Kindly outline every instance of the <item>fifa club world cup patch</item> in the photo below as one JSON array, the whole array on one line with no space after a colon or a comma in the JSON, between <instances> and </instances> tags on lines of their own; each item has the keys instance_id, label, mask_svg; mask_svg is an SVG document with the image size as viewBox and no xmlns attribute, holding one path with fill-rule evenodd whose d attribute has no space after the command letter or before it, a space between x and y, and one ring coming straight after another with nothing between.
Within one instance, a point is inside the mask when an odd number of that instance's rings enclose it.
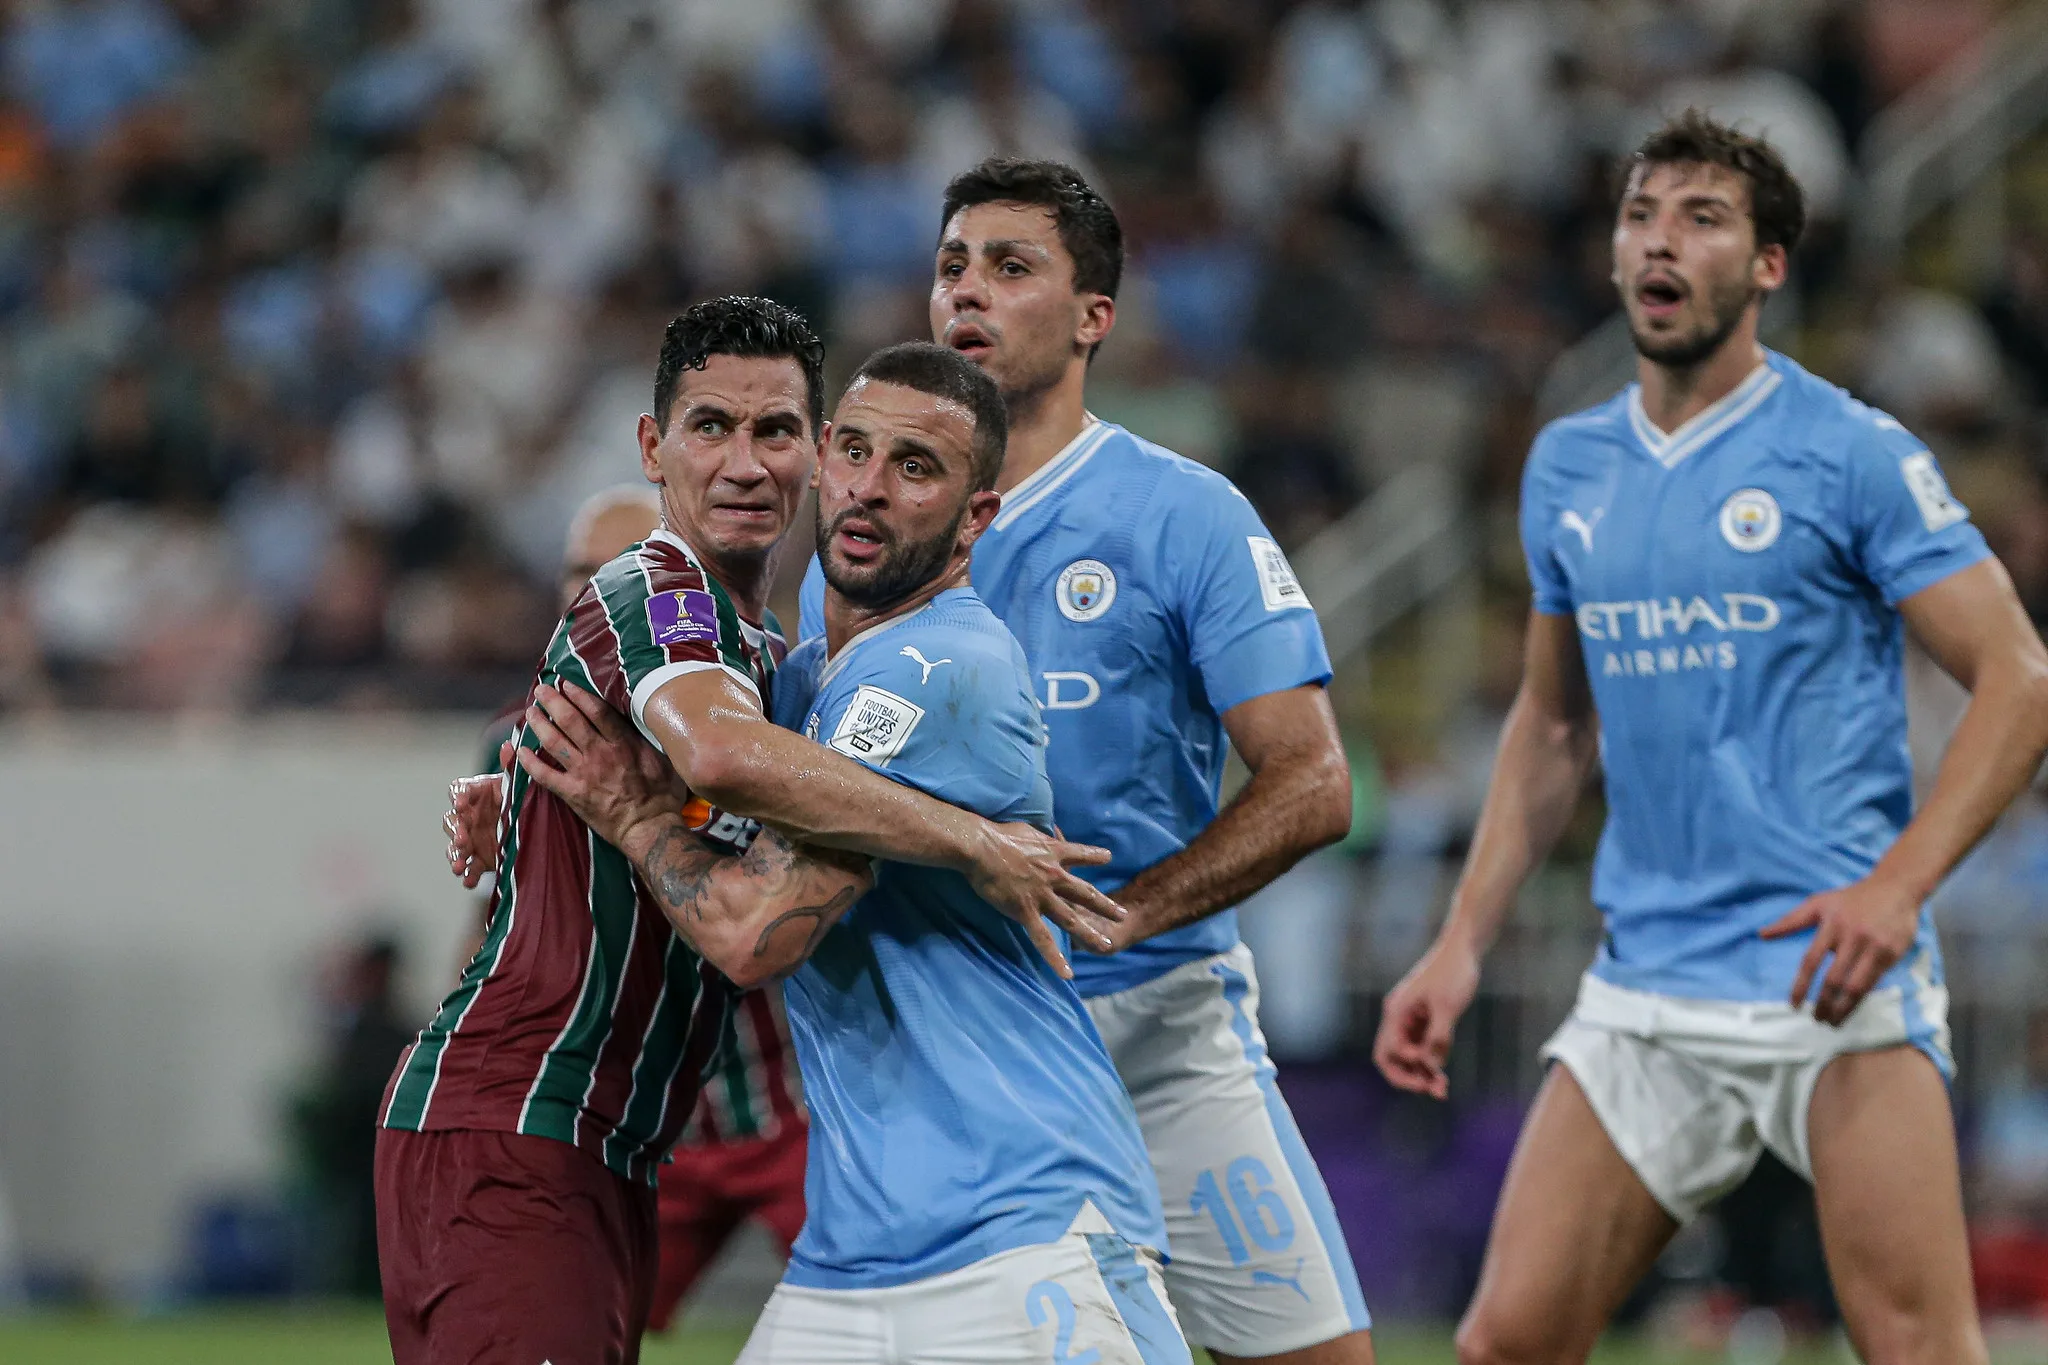
<instances>
[{"instance_id":1,"label":"fifa club world cup patch","mask_svg":"<svg viewBox=\"0 0 2048 1365\"><path fill-rule=\"evenodd\" d=\"M1070 564L1060 575L1055 586L1056 602L1059 610L1067 619L1078 622L1093 621L1103 616L1113 604L1117 593L1117 581L1110 567L1098 560L1082 559Z\"/></svg>"},{"instance_id":2,"label":"fifa club world cup patch","mask_svg":"<svg viewBox=\"0 0 2048 1365\"><path fill-rule=\"evenodd\" d=\"M1271 538L1258 536L1246 536L1255 568L1265 609L1270 612L1309 607L1310 603L1283 551Z\"/></svg>"},{"instance_id":3,"label":"fifa club world cup patch","mask_svg":"<svg viewBox=\"0 0 2048 1365\"><path fill-rule=\"evenodd\" d=\"M1755 488L1745 488L1729 496L1722 508L1719 519L1721 533L1729 545L1741 552L1758 552L1768 548L1778 539L1782 528L1782 515L1779 505L1769 492Z\"/></svg>"},{"instance_id":4,"label":"fifa club world cup patch","mask_svg":"<svg viewBox=\"0 0 2048 1365\"><path fill-rule=\"evenodd\" d=\"M925 712L923 708L893 693L871 685L861 685L856 692L828 742L828 747L866 763L881 766L900 753Z\"/></svg>"},{"instance_id":5,"label":"fifa club world cup patch","mask_svg":"<svg viewBox=\"0 0 2048 1365\"><path fill-rule=\"evenodd\" d=\"M686 589L655 594L647 600L646 610L654 644L665 648L700 642L715 642L719 637L716 600L710 592Z\"/></svg>"},{"instance_id":6,"label":"fifa club world cup patch","mask_svg":"<svg viewBox=\"0 0 2048 1365\"><path fill-rule=\"evenodd\" d=\"M1928 532L1936 532L1967 519L1968 510L1954 499L1931 453L1924 450L1901 459L1900 469Z\"/></svg>"}]
</instances>

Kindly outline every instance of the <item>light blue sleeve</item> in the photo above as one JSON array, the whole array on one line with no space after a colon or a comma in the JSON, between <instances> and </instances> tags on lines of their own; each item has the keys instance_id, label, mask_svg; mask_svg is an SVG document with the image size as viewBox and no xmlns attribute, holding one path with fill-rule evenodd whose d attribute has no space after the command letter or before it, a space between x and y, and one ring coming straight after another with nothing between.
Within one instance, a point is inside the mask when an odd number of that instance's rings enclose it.
<instances>
[{"instance_id":1,"label":"light blue sleeve","mask_svg":"<svg viewBox=\"0 0 2048 1365\"><path fill-rule=\"evenodd\" d=\"M1522 476L1519 513L1519 530L1532 589L1533 610L1546 615L1572 614L1574 607L1567 581L1555 559L1552 536L1559 514L1549 492L1548 455L1556 439L1547 428L1533 443Z\"/></svg>"},{"instance_id":2,"label":"light blue sleeve","mask_svg":"<svg viewBox=\"0 0 2048 1365\"><path fill-rule=\"evenodd\" d=\"M1332 670L1318 620L1285 555L1247 499L1220 476L1206 475L1179 493L1151 544L1163 562L1161 580L1175 585L1180 600L1173 604L1210 703L1219 714L1253 698L1308 684L1328 682Z\"/></svg>"},{"instance_id":3,"label":"light blue sleeve","mask_svg":"<svg viewBox=\"0 0 2048 1365\"><path fill-rule=\"evenodd\" d=\"M970 632L924 629L892 632L858 649L826 686L816 708L820 722L816 740L884 774L942 800L993 819L1015 818L1042 780L1042 724L1013 654L989 637Z\"/></svg>"},{"instance_id":4,"label":"light blue sleeve","mask_svg":"<svg viewBox=\"0 0 2048 1365\"><path fill-rule=\"evenodd\" d=\"M771 718L778 726L799 732L803 730L816 693L816 682L823 660L824 646L822 641L804 643L792 649L774 675L771 685Z\"/></svg>"},{"instance_id":5,"label":"light blue sleeve","mask_svg":"<svg viewBox=\"0 0 2048 1365\"><path fill-rule=\"evenodd\" d=\"M1852 424L1846 449L1850 548L1856 563L1891 606L1935 583L1988 557L1991 552L1963 506L1953 498L1932 452L1893 418L1873 412L1870 420Z\"/></svg>"},{"instance_id":6,"label":"light blue sleeve","mask_svg":"<svg viewBox=\"0 0 2048 1365\"><path fill-rule=\"evenodd\" d=\"M819 559L814 554L810 561L800 588L798 641L806 641L823 635L825 629L823 615L825 584Z\"/></svg>"}]
</instances>

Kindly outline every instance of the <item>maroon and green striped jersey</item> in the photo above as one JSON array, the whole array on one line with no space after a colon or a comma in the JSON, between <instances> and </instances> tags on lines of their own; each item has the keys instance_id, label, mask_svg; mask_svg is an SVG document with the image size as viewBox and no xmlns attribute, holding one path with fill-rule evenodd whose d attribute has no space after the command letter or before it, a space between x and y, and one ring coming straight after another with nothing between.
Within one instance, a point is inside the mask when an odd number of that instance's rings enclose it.
<instances>
[{"instance_id":1,"label":"maroon and green striped jersey","mask_svg":"<svg viewBox=\"0 0 2048 1365\"><path fill-rule=\"evenodd\" d=\"M387 1096L383 1126L406 1130L479 1129L549 1137L579 1146L625 1177L653 1184L656 1169L691 1118L708 1075L742 1046L731 1025L736 989L677 935L622 853L596 836L565 804L514 768L499 829L500 855L494 899L483 943L436 1015L401 1059ZM724 669L765 700L782 640L740 619L728 595L681 540L661 529L599 570L564 616L551 640L534 683L576 682L640 724L648 698L673 678L702 669ZM517 742L537 747L522 724Z\"/></svg>"},{"instance_id":2,"label":"maroon and green striped jersey","mask_svg":"<svg viewBox=\"0 0 2048 1365\"><path fill-rule=\"evenodd\" d=\"M780 985L771 984L742 995L735 1004L732 1035L722 1064L704 1086L696 1108L679 1142L686 1147L751 1138L773 1139L793 1125L800 1127L807 1123L800 1081L782 1002Z\"/></svg>"}]
</instances>

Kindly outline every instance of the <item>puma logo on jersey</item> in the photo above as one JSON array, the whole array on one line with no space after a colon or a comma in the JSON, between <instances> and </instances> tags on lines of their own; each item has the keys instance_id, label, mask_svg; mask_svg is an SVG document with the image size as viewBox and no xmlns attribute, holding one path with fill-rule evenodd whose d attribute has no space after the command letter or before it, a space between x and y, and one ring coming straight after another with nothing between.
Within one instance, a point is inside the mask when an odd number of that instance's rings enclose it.
<instances>
[{"instance_id":1,"label":"puma logo on jersey","mask_svg":"<svg viewBox=\"0 0 2048 1365\"><path fill-rule=\"evenodd\" d=\"M915 646L904 646L898 653L911 658L922 668L921 685L927 683L931 672L939 666L955 662L948 658L932 661L927 660Z\"/></svg>"},{"instance_id":2,"label":"puma logo on jersey","mask_svg":"<svg viewBox=\"0 0 2048 1365\"><path fill-rule=\"evenodd\" d=\"M1590 521L1583 517L1575 509L1567 509L1561 514L1560 524L1578 534L1587 553L1592 551L1594 529L1604 516L1604 507L1593 510Z\"/></svg>"}]
</instances>

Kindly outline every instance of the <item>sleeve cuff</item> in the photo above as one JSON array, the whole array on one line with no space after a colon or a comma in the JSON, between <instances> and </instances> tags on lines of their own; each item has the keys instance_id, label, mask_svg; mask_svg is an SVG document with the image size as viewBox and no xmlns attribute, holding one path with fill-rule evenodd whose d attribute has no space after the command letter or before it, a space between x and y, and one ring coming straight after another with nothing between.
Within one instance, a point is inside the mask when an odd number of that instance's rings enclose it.
<instances>
[{"instance_id":1,"label":"sleeve cuff","mask_svg":"<svg viewBox=\"0 0 2048 1365\"><path fill-rule=\"evenodd\" d=\"M1989 546L1980 540L1970 547L1912 567L1894 577L1883 585L1883 596L1887 605L1895 608L1905 600L1949 577L1991 557Z\"/></svg>"},{"instance_id":2,"label":"sleeve cuff","mask_svg":"<svg viewBox=\"0 0 2048 1365\"><path fill-rule=\"evenodd\" d=\"M659 749L660 741L649 729L644 719L645 706L655 692L676 678L706 670L723 670L753 694L758 702L762 700L759 687L751 677L723 661L691 660L666 664L646 674L634 687L630 699L631 718L642 735Z\"/></svg>"}]
</instances>

